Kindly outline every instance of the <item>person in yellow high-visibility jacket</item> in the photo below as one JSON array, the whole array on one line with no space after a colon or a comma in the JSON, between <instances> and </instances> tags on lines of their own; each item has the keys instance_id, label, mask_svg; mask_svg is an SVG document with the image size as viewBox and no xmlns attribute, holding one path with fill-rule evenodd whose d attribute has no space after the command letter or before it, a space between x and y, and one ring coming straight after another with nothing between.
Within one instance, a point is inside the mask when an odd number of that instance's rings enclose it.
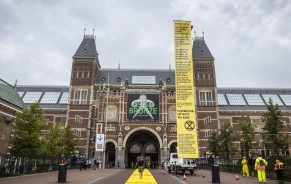
<instances>
[{"instance_id":1,"label":"person in yellow high-visibility jacket","mask_svg":"<svg viewBox=\"0 0 291 184\"><path fill-rule=\"evenodd\" d=\"M243 176L245 176L249 177L249 171L247 163L247 160L245 156L244 156L242 161L241 162L242 166L242 170Z\"/></svg>"},{"instance_id":2,"label":"person in yellow high-visibility jacket","mask_svg":"<svg viewBox=\"0 0 291 184\"><path fill-rule=\"evenodd\" d=\"M268 162L264 159L263 159L261 155L259 155L255 162L255 168L253 169L257 170L258 179L259 183L263 182L266 183L266 172L265 174L266 167L268 164Z\"/></svg>"}]
</instances>

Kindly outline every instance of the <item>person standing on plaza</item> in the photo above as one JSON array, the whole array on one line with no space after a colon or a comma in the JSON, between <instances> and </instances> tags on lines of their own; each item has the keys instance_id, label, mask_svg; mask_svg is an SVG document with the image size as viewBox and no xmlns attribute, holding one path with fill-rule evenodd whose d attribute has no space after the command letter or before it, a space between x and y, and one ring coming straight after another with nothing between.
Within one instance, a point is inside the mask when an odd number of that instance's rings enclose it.
<instances>
[{"instance_id":1,"label":"person standing on plaza","mask_svg":"<svg viewBox=\"0 0 291 184\"><path fill-rule=\"evenodd\" d=\"M275 170L277 177L278 182L279 180L278 184L284 184L284 171L283 173L284 169L284 165L283 162L282 162L278 160L276 160L274 165L275 165L274 171Z\"/></svg>"},{"instance_id":2,"label":"person standing on plaza","mask_svg":"<svg viewBox=\"0 0 291 184\"><path fill-rule=\"evenodd\" d=\"M266 172L265 174L266 167L268 164L268 163L264 158L263 160L262 155L258 155L258 156L255 162L255 170L257 170L258 179L259 183L263 183L262 182L266 183Z\"/></svg>"},{"instance_id":3,"label":"person standing on plaza","mask_svg":"<svg viewBox=\"0 0 291 184\"><path fill-rule=\"evenodd\" d=\"M144 168L144 161L142 157L139 157L139 159L137 163L139 175L139 178L142 179L143 172Z\"/></svg>"},{"instance_id":4,"label":"person standing on plaza","mask_svg":"<svg viewBox=\"0 0 291 184\"><path fill-rule=\"evenodd\" d=\"M254 178L254 168L255 160L253 159L253 155L250 155L252 156L248 159L249 173L251 176L251 178Z\"/></svg>"},{"instance_id":5,"label":"person standing on plaza","mask_svg":"<svg viewBox=\"0 0 291 184\"><path fill-rule=\"evenodd\" d=\"M241 162L242 166L242 170L243 176L245 176L249 177L249 171L246 157L244 156L242 161Z\"/></svg>"},{"instance_id":6,"label":"person standing on plaza","mask_svg":"<svg viewBox=\"0 0 291 184\"><path fill-rule=\"evenodd\" d=\"M99 159L97 159L96 162L96 169L99 170Z\"/></svg>"},{"instance_id":7,"label":"person standing on plaza","mask_svg":"<svg viewBox=\"0 0 291 184\"><path fill-rule=\"evenodd\" d=\"M83 165L83 158L80 158L79 163L80 169L79 167L80 171L82 171Z\"/></svg>"}]
</instances>

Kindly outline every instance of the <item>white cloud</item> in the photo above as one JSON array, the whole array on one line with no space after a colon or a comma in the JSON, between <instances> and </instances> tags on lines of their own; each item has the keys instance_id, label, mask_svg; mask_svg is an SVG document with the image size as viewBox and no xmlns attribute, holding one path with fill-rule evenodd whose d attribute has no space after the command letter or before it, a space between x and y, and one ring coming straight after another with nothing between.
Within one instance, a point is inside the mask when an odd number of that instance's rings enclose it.
<instances>
[{"instance_id":1,"label":"white cloud","mask_svg":"<svg viewBox=\"0 0 291 184\"><path fill-rule=\"evenodd\" d=\"M199 36L205 31L205 40L215 59L217 82L219 87L290 87L291 81L289 74L291 52L291 26L288 22L291 18L291 2L284 0L272 1L218 0L220 1L200 0L195 1L187 0L137 1L131 0L119 1L115 0L97 1L92 0L84 1L37 1L3 0L0 4L0 19L1 23L0 32L0 77L8 82L13 84L17 77L19 84L69 85L72 57L82 40L84 27L86 26L86 33L91 34L95 25L96 44L101 66L105 68L117 68L119 62L122 68L168 68L170 63L174 68L173 51L173 20L183 19L192 21Z\"/></svg>"}]
</instances>

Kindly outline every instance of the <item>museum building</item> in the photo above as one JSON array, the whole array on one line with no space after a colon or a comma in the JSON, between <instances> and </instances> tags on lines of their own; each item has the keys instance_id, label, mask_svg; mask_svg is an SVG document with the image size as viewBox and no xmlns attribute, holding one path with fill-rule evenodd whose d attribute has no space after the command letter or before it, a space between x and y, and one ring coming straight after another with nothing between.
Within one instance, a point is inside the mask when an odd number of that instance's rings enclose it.
<instances>
[{"instance_id":1,"label":"museum building","mask_svg":"<svg viewBox=\"0 0 291 184\"><path fill-rule=\"evenodd\" d=\"M17 86L18 92L26 107L32 103L39 102L41 107L44 111L48 127L56 123L69 125L79 139L76 154L91 158L98 158L102 160L104 152L96 152L96 135L105 134L106 146L106 163L113 163L117 165L118 161L121 166L130 167L132 162L136 160L137 156L141 155L152 162L162 162L169 158L169 153L176 151L177 143L176 120L175 73L175 69L142 69L102 68L99 60L94 35L84 35L82 42L73 57L70 86ZM291 133L291 89L282 89L272 88L268 89L258 88L225 88L217 87L216 83L215 64L214 59L203 37L194 37L192 50L196 107L197 127L200 157L206 157L210 154L207 148L208 137L211 135L211 131L219 129L221 122L229 122L238 131L237 121L242 116L250 116L252 123L256 124L256 140L260 142L259 146L255 151L265 154L269 154L261 140L261 128L265 125L261 120L262 114L267 111L266 105L270 99L279 106L283 114L283 120L285 124L284 132ZM240 149L239 143L236 148Z\"/></svg>"}]
</instances>

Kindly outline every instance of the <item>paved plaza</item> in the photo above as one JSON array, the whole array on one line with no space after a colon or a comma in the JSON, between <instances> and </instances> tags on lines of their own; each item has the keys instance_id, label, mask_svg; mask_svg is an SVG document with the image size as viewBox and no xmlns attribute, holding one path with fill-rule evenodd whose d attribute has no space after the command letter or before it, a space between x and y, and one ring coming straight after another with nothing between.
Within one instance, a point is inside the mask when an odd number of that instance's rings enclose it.
<instances>
[{"instance_id":1,"label":"paved plaza","mask_svg":"<svg viewBox=\"0 0 291 184\"><path fill-rule=\"evenodd\" d=\"M100 170L79 170L75 169L73 170L68 170L67 175L66 183L71 184L121 184L125 183L135 170L133 169L105 169L104 171ZM176 184L208 184L212 183L212 175L211 171L205 170L199 170L196 175L186 175L186 179L183 181L183 175L176 176L168 173L164 170L158 169L150 169L150 171L154 177L157 183ZM58 177L58 172L51 172L47 173L29 175L5 178L0 178L0 183L7 184L52 184L57 183ZM258 183L257 177L253 179L249 178L243 177L239 174L239 180L236 180L236 174L220 172L220 184L254 184ZM267 180L267 184L277 184L277 181L271 180ZM138 183L142 184L143 183L148 183L142 179Z\"/></svg>"}]
</instances>

